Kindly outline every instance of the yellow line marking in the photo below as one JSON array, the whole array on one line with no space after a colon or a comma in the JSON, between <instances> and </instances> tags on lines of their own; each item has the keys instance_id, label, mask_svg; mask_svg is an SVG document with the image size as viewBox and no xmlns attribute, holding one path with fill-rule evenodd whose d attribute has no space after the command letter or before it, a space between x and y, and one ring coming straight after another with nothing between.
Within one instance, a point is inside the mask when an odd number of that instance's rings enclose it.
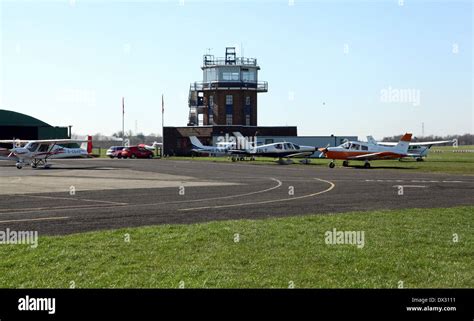
<instances>
[{"instance_id":1,"label":"yellow line marking","mask_svg":"<svg viewBox=\"0 0 474 321\"><path fill-rule=\"evenodd\" d=\"M330 187L325 190L319 192L301 196L283 199L271 200L255 202L251 202L234 204L214 206L199 207L191 208L179 209L179 211L190 211L195 210L210 209L225 208L243 206L254 205L267 204L272 203L289 201L301 199L311 197L325 193L330 191L336 186L333 182L317 178L314 179L330 184Z\"/></svg>"},{"instance_id":2,"label":"yellow line marking","mask_svg":"<svg viewBox=\"0 0 474 321\"><path fill-rule=\"evenodd\" d=\"M34 221L54 220L56 220L68 219L70 217L48 217L44 218L26 219L8 220L0 221L0 224L3 223L19 222Z\"/></svg>"}]
</instances>

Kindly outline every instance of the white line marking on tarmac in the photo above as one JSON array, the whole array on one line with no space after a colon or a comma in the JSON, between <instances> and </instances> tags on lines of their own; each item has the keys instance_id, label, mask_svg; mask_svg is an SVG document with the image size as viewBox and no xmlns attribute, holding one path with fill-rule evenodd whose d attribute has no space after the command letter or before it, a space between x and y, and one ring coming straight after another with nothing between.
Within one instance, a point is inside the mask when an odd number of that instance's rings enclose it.
<instances>
[{"instance_id":1,"label":"white line marking on tarmac","mask_svg":"<svg viewBox=\"0 0 474 321\"><path fill-rule=\"evenodd\" d=\"M242 206L255 205L266 204L280 202L289 201L306 198L311 197L322 194L328 192L333 189L335 185L333 182L317 178L314 179L330 184L330 187L328 189L315 193L301 196L297 197L283 199L271 200L255 202L242 203L225 205L215 206L211 206L199 207L191 208L179 209L179 211L190 211L195 210L210 209L225 208Z\"/></svg>"},{"instance_id":2,"label":"white line marking on tarmac","mask_svg":"<svg viewBox=\"0 0 474 321\"><path fill-rule=\"evenodd\" d=\"M126 205L129 203L124 203L109 201L100 200L82 199L69 197L63 197L43 196L33 195L23 194L18 194L15 196L25 197L38 198L53 199L72 200L90 202L94 202L111 204L120 205Z\"/></svg>"},{"instance_id":3,"label":"white line marking on tarmac","mask_svg":"<svg viewBox=\"0 0 474 321\"><path fill-rule=\"evenodd\" d=\"M266 189L242 194L230 195L219 197L200 199L193 200L175 201L164 202L154 203L132 204L126 203L119 203L108 205L89 205L65 206L42 208L28 208L6 209L0 209L0 215L2 215L2 212L9 214L16 214L35 213L41 211L48 211L84 209L91 209L113 207L134 207L153 206L167 204L173 204L190 203L213 200L227 199L234 198L262 193L270 191L278 188L282 186L282 181L275 178L269 178L272 180L277 182L277 185L271 187Z\"/></svg>"},{"instance_id":4,"label":"white line marking on tarmac","mask_svg":"<svg viewBox=\"0 0 474 321\"><path fill-rule=\"evenodd\" d=\"M41 211L67 210L80 209L93 209L98 208L109 207L112 205L107 205L103 204L105 205L76 205L68 206L48 207L28 208L6 209L0 209L0 215L16 214L33 213ZM124 205L113 205L116 206L126 206Z\"/></svg>"},{"instance_id":5,"label":"white line marking on tarmac","mask_svg":"<svg viewBox=\"0 0 474 321\"><path fill-rule=\"evenodd\" d=\"M407 188L405 187L421 188L425 188L428 186L422 185L393 185L393 187L402 187Z\"/></svg>"},{"instance_id":6,"label":"white line marking on tarmac","mask_svg":"<svg viewBox=\"0 0 474 321\"><path fill-rule=\"evenodd\" d=\"M0 223L6 223L19 222L36 221L53 220L61 220L70 218L68 217L47 217L45 218L40 218L26 219L8 220L0 221Z\"/></svg>"}]
</instances>

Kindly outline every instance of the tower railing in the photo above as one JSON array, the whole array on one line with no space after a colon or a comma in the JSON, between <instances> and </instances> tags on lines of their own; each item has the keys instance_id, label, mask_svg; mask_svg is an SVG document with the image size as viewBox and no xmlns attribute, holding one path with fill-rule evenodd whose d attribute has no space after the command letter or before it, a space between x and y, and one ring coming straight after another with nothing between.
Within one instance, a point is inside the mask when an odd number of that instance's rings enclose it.
<instances>
[{"instance_id":1,"label":"tower railing","mask_svg":"<svg viewBox=\"0 0 474 321\"><path fill-rule=\"evenodd\" d=\"M225 65L232 65L253 66L257 66L257 60L256 58L252 58L238 57L231 63L230 63L225 59L227 58L220 57L214 58L216 57L205 55L203 59L203 64L204 66Z\"/></svg>"},{"instance_id":2,"label":"tower railing","mask_svg":"<svg viewBox=\"0 0 474 321\"><path fill-rule=\"evenodd\" d=\"M254 82L246 81L212 81L208 82L197 82L191 83L190 87L190 91L196 91L213 90L223 88L223 89L232 88L242 89L255 90L260 92L264 92L268 91L268 82L264 81L252 81Z\"/></svg>"}]
</instances>

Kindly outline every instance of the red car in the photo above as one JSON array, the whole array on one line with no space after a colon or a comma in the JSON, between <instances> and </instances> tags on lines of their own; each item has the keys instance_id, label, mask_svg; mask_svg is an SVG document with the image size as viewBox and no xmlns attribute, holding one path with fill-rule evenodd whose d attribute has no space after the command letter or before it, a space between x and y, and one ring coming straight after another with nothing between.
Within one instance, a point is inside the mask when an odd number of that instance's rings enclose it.
<instances>
[{"instance_id":1,"label":"red car","mask_svg":"<svg viewBox=\"0 0 474 321\"><path fill-rule=\"evenodd\" d=\"M141 147L137 146L131 146L129 147L125 147L121 152L122 159L123 158L153 158L153 152Z\"/></svg>"}]
</instances>

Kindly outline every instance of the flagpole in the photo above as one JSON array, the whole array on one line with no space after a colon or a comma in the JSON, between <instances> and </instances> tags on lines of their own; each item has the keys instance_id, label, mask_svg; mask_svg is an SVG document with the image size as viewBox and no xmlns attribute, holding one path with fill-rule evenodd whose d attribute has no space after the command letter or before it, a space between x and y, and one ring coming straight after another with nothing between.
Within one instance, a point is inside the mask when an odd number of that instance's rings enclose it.
<instances>
[{"instance_id":1,"label":"flagpole","mask_svg":"<svg viewBox=\"0 0 474 321\"><path fill-rule=\"evenodd\" d=\"M162 146L161 155L162 159L164 155L164 149L165 145L164 144L164 96L162 93Z\"/></svg>"},{"instance_id":2,"label":"flagpole","mask_svg":"<svg viewBox=\"0 0 474 321\"><path fill-rule=\"evenodd\" d=\"M125 115L124 108L124 97L122 97L122 145L124 144L125 140L124 123L124 113Z\"/></svg>"}]
</instances>

